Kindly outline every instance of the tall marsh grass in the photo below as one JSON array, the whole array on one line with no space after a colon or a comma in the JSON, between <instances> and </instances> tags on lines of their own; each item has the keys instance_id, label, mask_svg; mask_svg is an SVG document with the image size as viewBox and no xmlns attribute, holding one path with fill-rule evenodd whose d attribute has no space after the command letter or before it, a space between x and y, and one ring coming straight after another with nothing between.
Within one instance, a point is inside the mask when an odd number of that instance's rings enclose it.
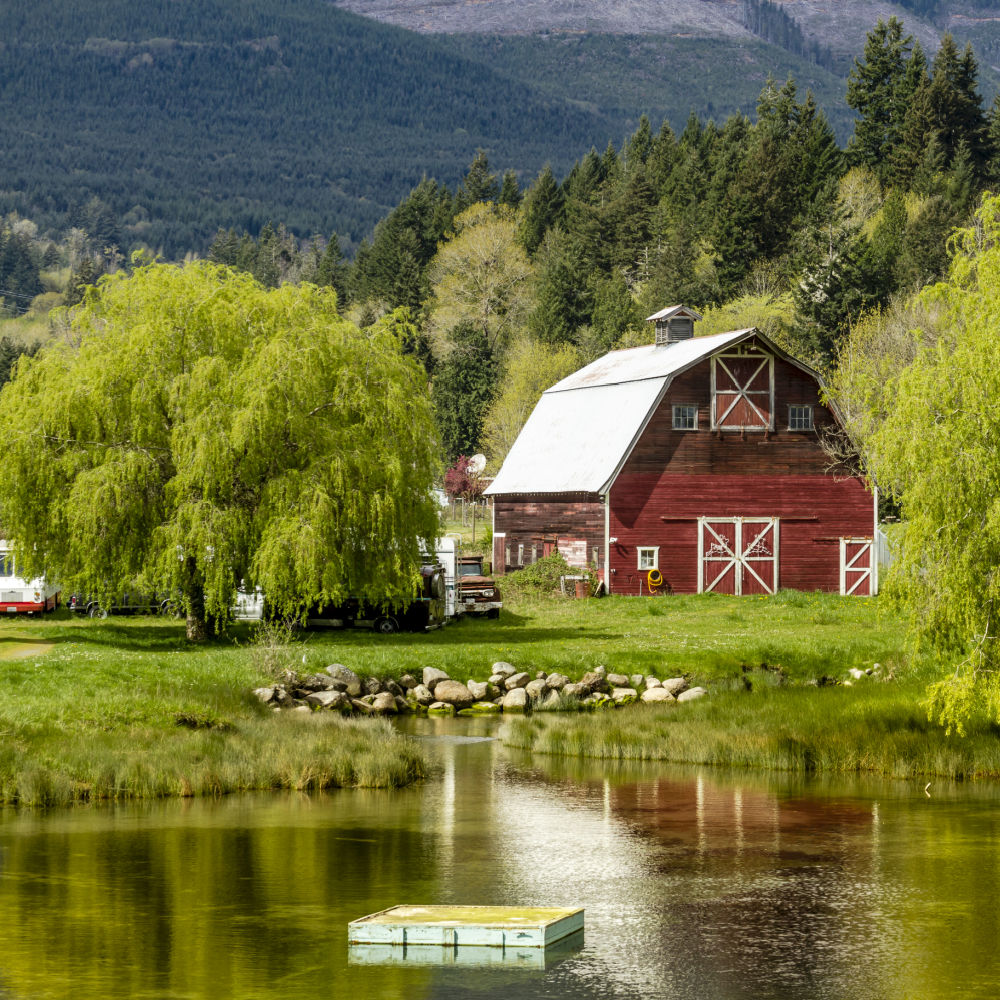
<instances>
[{"instance_id":1,"label":"tall marsh grass","mask_svg":"<svg viewBox=\"0 0 1000 1000\"><path fill-rule=\"evenodd\" d=\"M868 687L794 688L765 687L749 692L723 691L695 702L669 706L642 705L586 716L533 716L505 721L503 739L508 745L548 754L617 760L661 760L681 763L758 768L796 772L870 773L894 778L943 777L954 780L1000 777L1000 741L997 727L982 720L970 726L966 737L947 736L942 728L929 721L921 703L922 686L872 682Z\"/></svg>"}]
</instances>

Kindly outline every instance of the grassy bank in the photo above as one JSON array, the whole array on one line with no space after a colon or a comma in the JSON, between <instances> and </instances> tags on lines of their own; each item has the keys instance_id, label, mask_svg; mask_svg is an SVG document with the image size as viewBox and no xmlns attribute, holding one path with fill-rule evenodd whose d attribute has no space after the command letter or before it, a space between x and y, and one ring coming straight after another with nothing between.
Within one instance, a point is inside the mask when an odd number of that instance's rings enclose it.
<instances>
[{"instance_id":1,"label":"grassy bank","mask_svg":"<svg viewBox=\"0 0 1000 1000\"><path fill-rule=\"evenodd\" d=\"M31 803L148 796L214 794L247 789L401 785L424 773L419 752L386 723L327 715L269 714L249 692L289 667L314 671L338 661L359 673L387 677L438 666L459 679L485 679L498 659L530 672L559 670L574 679L600 664L622 673L686 674L712 691L710 699L671 714L646 706L602 716L531 718L509 730L517 744L547 752L795 768L861 769L893 773L995 773L995 763L972 766L964 756L980 737L949 741L925 721L918 706L924 680L903 662L903 626L871 600L784 592L772 598L691 597L573 601L523 599L506 607L499 621L467 619L431 633L383 636L362 630L305 634L286 649L254 646L248 626L237 627L227 639L200 647L185 643L182 624L168 619L125 618L102 620L63 618L0 620L0 801ZM897 674L897 682L846 689L802 688L806 680L876 663ZM957 745L961 761L948 754Z\"/></svg>"},{"instance_id":2,"label":"grassy bank","mask_svg":"<svg viewBox=\"0 0 1000 1000\"><path fill-rule=\"evenodd\" d=\"M281 665L274 654L230 641L199 648L186 644L181 623L162 619L78 619L0 620L0 803L59 804L82 800L218 794L253 789L397 786L422 776L425 764L413 744L384 722L342 719L338 716L283 713L275 717L249 693Z\"/></svg>"},{"instance_id":3,"label":"grassy bank","mask_svg":"<svg viewBox=\"0 0 1000 1000\"><path fill-rule=\"evenodd\" d=\"M653 760L798 772L867 773L896 778L944 778L956 780L1000 777L1000 731L982 720L972 724L966 737L946 736L943 729L929 722L921 704L923 685L872 682L866 687L762 689L749 692L727 691L683 706L637 706L587 717L540 715L505 722L504 739L510 745L541 753L623 760Z\"/></svg>"}]
</instances>

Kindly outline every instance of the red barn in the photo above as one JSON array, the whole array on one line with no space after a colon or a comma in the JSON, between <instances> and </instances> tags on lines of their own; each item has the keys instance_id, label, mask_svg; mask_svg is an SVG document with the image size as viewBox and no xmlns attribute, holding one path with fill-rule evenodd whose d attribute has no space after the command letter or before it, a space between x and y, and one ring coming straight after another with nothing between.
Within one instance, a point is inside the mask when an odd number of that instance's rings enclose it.
<instances>
[{"instance_id":1,"label":"red barn","mask_svg":"<svg viewBox=\"0 0 1000 1000\"><path fill-rule=\"evenodd\" d=\"M868 483L846 471L833 471L820 439L823 428L839 419L821 400L822 377L753 328L694 338L695 312L679 306L655 314L656 344L607 354L545 391L487 492L493 497L494 573L505 573L558 549L571 565L594 569L612 594L717 592L736 595L774 593L779 587L869 595L878 589L873 540L877 531L877 504Z\"/></svg>"}]
</instances>

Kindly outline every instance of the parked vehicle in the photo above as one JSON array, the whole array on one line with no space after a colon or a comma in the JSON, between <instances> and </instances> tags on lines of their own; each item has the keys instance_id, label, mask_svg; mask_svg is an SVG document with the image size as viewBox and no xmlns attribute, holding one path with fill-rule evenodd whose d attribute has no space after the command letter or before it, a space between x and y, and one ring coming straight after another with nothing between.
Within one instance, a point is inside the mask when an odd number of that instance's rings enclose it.
<instances>
[{"instance_id":1,"label":"parked vehicle","mask_svg":"<svg viewBox=\"0 0 1000 1000\"><path fill-rule=\"evenodd\" d=\"M484 573L482 555L464 555L457 558L457 582L456 605L457 613L478 614L491 619L498 619L502 604L502 595L493 578Z\"/></svg>"},{"instance_id":2,"label":"parked vehicle","mask_svg":"<svg viewBox=\"0 0 1000 1000\"><path fill-rule=\"evenodd\" d=\"M71 594L67 602L68 608L74 612L96 618L106 618L110 615L151 615L168 613L170 609L170 599L153 594L148 595L137 592L125 592L120 597L116 597L110 602L101 603L98 599L85 595Z\"/></svg>"},{"instance_id":3,"label":"parked vehicle","mask_svg":"<svg viewBox=\"0 0 1000 1000\"><path fill-rule=\"evenodd\" d=\"M49 584L42 578L36 578L29 581L17 575L14 557L5 540L0 540L0 611L7 614L24 613L31 614L54 610L60 604L60 592L58 587Z\"/></svg>"},{"instance_id":4,"label":"parked vehicle","mask_svg":"<svg viewBox=\"0 0 1000 1000\"><path fill-rule=\"evenodd\" d=\"M400 631L423 631L441 626L446 619L446 595L445 568L439 563L429 561L422 566L420 593L412 602L396 606L387 606L351 598L339 604L311 608L307 613L305 626L315 628L367 627L383 634L390 634Z\"/></svg>"}]
</instances>

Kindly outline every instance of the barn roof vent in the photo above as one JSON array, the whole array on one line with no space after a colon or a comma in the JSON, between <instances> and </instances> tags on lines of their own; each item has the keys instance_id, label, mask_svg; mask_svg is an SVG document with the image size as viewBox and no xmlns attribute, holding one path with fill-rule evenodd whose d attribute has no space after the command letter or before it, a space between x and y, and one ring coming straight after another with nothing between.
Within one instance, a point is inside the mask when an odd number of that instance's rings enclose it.
<instances>
[{"instance_id":1,"label":"barn roof vent","mask_svg":"<svg viewBox=\"0 0 1000 1000\"><path fill-rule=\"evenodd\" d=\"M700 314L689 308L681 305L676 305L661 310L648 317L646 321L655 323L655 346L667 346L684 340L691 339L694 335L694 322L703 318Z\"/></svg>"}]
</instances>

